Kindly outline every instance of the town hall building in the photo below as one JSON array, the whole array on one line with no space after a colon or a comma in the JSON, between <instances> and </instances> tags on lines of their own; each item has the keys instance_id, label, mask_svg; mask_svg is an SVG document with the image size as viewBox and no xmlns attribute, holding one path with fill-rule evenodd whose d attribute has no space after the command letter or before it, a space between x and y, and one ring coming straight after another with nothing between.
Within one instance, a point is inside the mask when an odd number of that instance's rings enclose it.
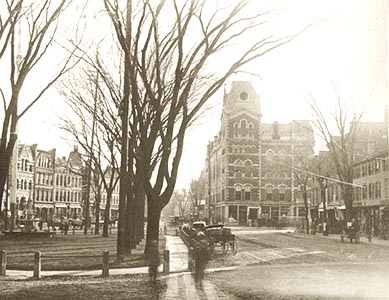
<instances>
[{"instance_id":1,"label":"town hall building","mask_svg":"<svg viewBox=\"0 0 389 300\"><path fill-rule=\"evenodd\" d=\"M272 124L261 124L262 115L259 96L250 82L246 81L237 81L232 83L229 93L225 92L223 102L220 133L208 144L205 170L208 178L208 191L207 208L210 221L243 225L252 224L262 217L272 218L303 215L301 211L304 206L299 191L299 187L293 172L296 172L301 157L313 157L314 135L309 121L293 121L287 124L280 124L276 121Z\"/></svg>"}]
</instances>

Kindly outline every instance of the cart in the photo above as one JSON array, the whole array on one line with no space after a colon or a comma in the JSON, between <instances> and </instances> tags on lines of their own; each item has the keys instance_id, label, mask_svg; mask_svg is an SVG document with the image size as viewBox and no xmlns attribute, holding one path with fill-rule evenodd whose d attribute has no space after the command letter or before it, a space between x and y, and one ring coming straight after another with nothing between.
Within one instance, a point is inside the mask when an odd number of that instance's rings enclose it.
<instances>
[{"instance_id":1,"label":"cart","mask_svg":"<svg viewBox=\"0 0 389 300\"><path fill-rule=\"evenodd\" d=\"M353 242L354 239L355 243L359 243L360 239L358 226L353 222L346 222L346 223L342 230L341 235L341 242L344 242L345 238L346 238L350 239L350 243L354 243Z\"/></svg>"},{"instance_id":2,"label":"cart","mask_svg":"<svg viewBox=\"0 0 389 300\"><path fill-rule=\"evenodd\" d=\"M209 244L211 255L215 253L215 247L221 247L224 254L226 254L229 252L235 255L237 252L238 247L237 242L236 236L231 233L231 229L225 227L222 223L217 225L210 225L205 227L205 233Z\"/></svg>"}]
</instances>

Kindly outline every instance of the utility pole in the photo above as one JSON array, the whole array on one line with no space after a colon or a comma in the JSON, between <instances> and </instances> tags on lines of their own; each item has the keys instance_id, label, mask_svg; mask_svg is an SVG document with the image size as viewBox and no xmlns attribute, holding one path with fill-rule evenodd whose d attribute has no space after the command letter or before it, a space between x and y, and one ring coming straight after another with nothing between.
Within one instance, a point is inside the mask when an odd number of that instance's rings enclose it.
<instances>
[{"instance_id":1,"label":"utility pole","mask_svg":"<svg viewBox=\"0 0 389 300\"><path fill-rule=\"evenodd\" d=\"M327 182L328 175L327 178L323 180L325 180L325 184L323 184L322 192L323 200L323 236L328 236L329 232L328 234L327 214L327 203L328 184L328 180Z\"/></svg>"}]
</instances>

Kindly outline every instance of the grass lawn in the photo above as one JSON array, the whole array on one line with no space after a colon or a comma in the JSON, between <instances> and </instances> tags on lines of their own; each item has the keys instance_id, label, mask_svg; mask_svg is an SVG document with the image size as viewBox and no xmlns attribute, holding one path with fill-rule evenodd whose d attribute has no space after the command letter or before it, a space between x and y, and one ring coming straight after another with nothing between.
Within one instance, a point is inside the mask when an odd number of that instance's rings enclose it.
<instances>
[{"instance_id":1,"label":"grass lawn","mask_svg":"<svg viewBox=\"0 0 389 300\"><path fill-rule=\"evenodd\" d=\"M158 279L157 284L155 285L150 284L148 280L148 275L137 275L133 276L114 276L107 278L90 277L74 278L55 278L40 280L24 280L18 281L6 279L0 280L0 300L74 300L97 299L101 300L148 299L162 299L162 295L166 290L166 279Z\"/></svg>"},{"instance_id":2,"label":"grass lawn","mask_svg":"<svg viewBox=\"0 0 389 300\"><path fill-rule=\"evenodd\" d=\"M125 257L124 263L120 264L116 263L116 236L115 231L109 238L104 238L99 235L83 235L81 231L77 231L75 235L70 234L66 235L57 235L51 238L28 240L2 240L0 243L0 250L7 250L7 269L33 270L34 251L41 251L42 261L42 270L89 270L101 268L102 256L103 251L109 251L110 255L110 268L131 267L145 266L144 253L143 255L145 241L132 250L132 254ZM160 236L159 247L161 256L165 247L165 241L163 235Z\"/></svg>"}]
</instances>

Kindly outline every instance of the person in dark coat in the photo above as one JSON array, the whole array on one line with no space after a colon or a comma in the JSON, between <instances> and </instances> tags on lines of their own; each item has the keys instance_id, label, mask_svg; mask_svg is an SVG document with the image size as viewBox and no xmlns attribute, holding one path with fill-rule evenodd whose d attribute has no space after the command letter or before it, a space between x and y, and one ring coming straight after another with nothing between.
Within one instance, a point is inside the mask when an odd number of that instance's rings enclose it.
<instances>
[{"instance_id":1,"label":"person in dark coat","mask_svg":"<svg viewBox=\"0 0 389 300\"><path fill-rule=\"evenodd\" d=\"M160 261L158 247L158 241L156 240L151 241L151 242L149 250L146 256L147 261L149 269L149 278L151 283L155 283L157 278L157 272Z\"/></svg>"},{"instance_id":2,"label":"person in dark coat","mask_svg":"<svg viewBox=\"0 0 389 300\"><path fill-rule=\"evenodd\" d=\"M209 252L208 249L208 243L206 239L205 234L202 232L198 232L194 250L195 268L195 281L197 282L201 282L204 276L204 270L206 265L208 261Z\"/></svg>"}]
</instances>

